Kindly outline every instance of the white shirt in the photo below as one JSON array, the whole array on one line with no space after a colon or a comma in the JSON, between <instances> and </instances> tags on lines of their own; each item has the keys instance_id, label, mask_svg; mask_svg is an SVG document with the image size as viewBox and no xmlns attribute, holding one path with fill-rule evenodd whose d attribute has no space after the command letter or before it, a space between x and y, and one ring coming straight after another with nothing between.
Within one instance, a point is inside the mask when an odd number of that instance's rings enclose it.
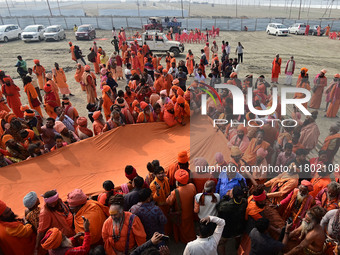
<instances>
[{"instance_id":1,"label":"white shirt","mask_svg":"<svg viewBox=\"0 0 340 255\"><path fill-rule=\"evenodd\" d=\"M125 70L125 75L131 75L131 70L127 68Z\"/></svg>"},{"instance_id":2,"label":"white shirt","mask_svg":"<svg viewBox=\"0 0 340 255\"><path fill-rule=\"evenodd\" d=\"M231 49L230 45L229 45L225 47L226 53L229 54L230 54L230 49Z\"/></svg>"},{"instance_id":3,"label":"white shirt","mask_svg":"<svg viewBox=\"0 0 340 255\"><path fill-rule=\"evenodd\" d=\"M243 47L241 46L237 46L237 53L239 54L243 53Z\"/></svg>"},{"instance_id":4,"label":"white shirt","mask_svg":"<svg viewBox=\"0 0 340 255\"><path fill-rule=\"evenodd\" d=\"M194 75L195 73L195 78L193 78L199 82L205 82L205 78L203 74L199 75L195 69Z\"/></svg>"},{"instance_id":5,"label":"white shirt","mask_svg":"<svg viewBox=\"0 0 340 255\"><path fill-rule=\"evenodd\" d=\"M224 228L225 222L225 220L214 216L209 216L211 222L215 223L218 225L217 226L212 236L211 236L207 238L201 238L199 237L195 240L188 243L184 251L183 255L217 255L217 247L221 237Z\"/></svg>"},{"instance_id":6,"label":"white shirt","mask_svg":"<svg viewBox=\"0 0 340 255\"><path fill-rule=\"evenodd\" d=\"M204 206L202 205L200 205L200 210L198 214L198 216L200 219L204 218L208 216L217 216L216 204L220 201L220 196L218 193L214 193L215 196L217 200L216 203L213 203L212 200L212 196L209 195L204 197ZM198 204L203 193L199 193L195 195L195 200Z\"/></svg>"},{"instance_id":7,"label":"white shirt","mask_svg":"<svg viewBox=\"0 0 340 255\"><path fill-rule=\"evenodd\" d=\"M30 77L31 77L32 81L32 83L31 81L32 85L36 88L40 88L38 86L37 77L35 73L30 74L32 75L28 74L26 75Z\"/></svg>"}]
</instances>

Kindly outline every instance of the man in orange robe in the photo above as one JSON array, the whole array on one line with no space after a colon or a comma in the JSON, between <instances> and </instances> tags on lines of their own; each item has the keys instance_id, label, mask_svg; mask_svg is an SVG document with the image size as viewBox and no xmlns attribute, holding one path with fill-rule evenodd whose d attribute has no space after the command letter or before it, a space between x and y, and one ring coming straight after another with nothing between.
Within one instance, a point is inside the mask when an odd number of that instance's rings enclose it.
<instances>
[{"instance_id":1,"label":"man in orange robe","mask_svg":"<svg viewBox=\"0 0 340 255\"><path fill-rule=\"evenodd\" d=\"M182 96L178 95L176 103L174 107L175 118L180 124L185 125L184 118L190 116L190 107L189 105Z\"/></svg>"},{"instance_id":2,"label":"man in orange robe","mask_svg":"<svg viewBox=\"0 0 340 255\"><path fill-rule=\"evenodd\" d=\"M141 69L142 70L144 70L144 56L142 52L143 51L142 49L138 51L137 56Z\"/></svg>"},{"instance_id":3,"label":"man in orange robe","mask_svg":"<svg viewBox=\"0 0 340 255\"><path fill-rule=\"evenodd\" d=\"M70 50L69 51L71 54L71 59L76 62L77 61L77 57L76 59L74 51L74 47L72 43L73 42L69 42Z\"/></svg>"},{"instance_id":4,"label":"man in orange robe","mask_svg":"<svg viewBox=\"0 0 340 255\"><path fill-rule=\"evenodd\" d=\"M310 102L309 107L315 109L319 109L321 104L324 89L327 85L327 79L325 75L327 71L324 69L322 69L320 73L315 77L314 82L313 94L311 99Z\"/></svg>"},{"instance_id":5,"label":"man in orange robe","mask_svg":"<svg viewBox=\"0 0 340 255\"><path fill-rule=\"evenodd\" d=\"M188 151L183 151L179 153L178 154L178 158L177 163L170 165L166 173L167 177L169 180L170 189L172 190L176 187L175 178L175 174L179 169L183 169L188 171L189 172L190 172L189 167L189 158L187 152Z\"/></svg>"},{"instance_id":6,"label":"man in orange robe","mask_svg":"<svg viewBox=\"0 0 340 255\"><path fill-rule=\"evenodd\" d=\"M243 158L244 161L247 162L248 165L255 165L257 156L256 153L257 150L261 148L268 151L268 149L270 146L270 144L263 140L264 136L264 131L262 130L258 130L256 134L256 138L254 138L250 141L249 145L244 153Z\"/></svg>"},{"instance_id":7,"label":"man in orange robe","mask_svg":"<svg viewBox=\"0 0 340 255\"><path fill-rule=\"evenodd\" d=\"M157 71L154 72L155 80L154 85L153 85L156 92L159 93L160 93L160 92L164 87L163 81L164 83L163 76Z\"/></svg>"},{"instance_id":8,"label":"man in orange robe","mask_svg":"<svg viewBox=\"0 0 340 255\"><path fill-rule=\"evenodd\" d=\"M133 109L132 104L134 100L135 100L137 95L136 94L135 92L131 91L130 87L128 86L126 86L125 89L126 92L124 94L124 98L129 107L131 114L133 111Z\"/></svg>"},{"instance_id":9,"label":"man in orange robe","mask_svg":"<svg viewBox=\"0 0 340 255\"><path fill-rule=\"evenodd\" d=\"M132 65L132 69L136 71L138 73L136 74L141 74L141 70L142 68L139 61L138 57L136 56L136 52L132 51L131 54Z\"/></svg>"},{"instance_id":10,"label":"man in orange robe","mask_svg":"<svg viewBox=\"0 0 340 255\"><path fill-rule=\"evenodd\" d=\"M163 77L162 75L163 81L163 86L162 90L165 89L166 89L167 93L168 96L170 94L171 86L172 88L173 76L170 74L168 74L167 70L163 69L162 74L163 72Z\"/></svg>"},{"instance_id":11,"label":"man in orange robe","mask_svg":"<svg viewBox=\"0 0 340 255\"><path fill-rule=\"evenodd\" d=\"M45 94L44 99L44 107L46 112L51 118L55 119L57 118L57 114L55 113L54 108L58 106L55 94L53 91L51 86L47 82L44 87Z\"/></svg>"},{"instance_id":12,"label":"man in orange robe","mask_svg":"<svg viewBox=\"0 0 340 255\"><path fill-rule=\"evenodd\" d=\"M298 88L303 88L308 90L309 91L311 90L310 83L308 79L308 75L307 73L308 69L306 68L302 68L303 72L301 70L301 74L299 76L296 86ZM295 93L294 98L301 99L305 98L307 96L303 93ZM307 102L302 104L305 106L303 107L307 108Z\"/></svg>"},{"instance_id":13,"label":"man in orange robe","mask_svg":"<svg viewBox=\"0 0 340 255\"><path fill-rule=\"evenodd\" d=\"M48 191L43 195L45 203L44 207L41 210L39 218L39 223L38 232L35 249L37 250L39 246L42 239L47 231L51 228L55 227L59 229L67 237L72 237L75 233L72 227L73 221L73 216L69 209L62 201L59 197L58 191L54 190L50 190L52 191Z\"/></svg>"},{"instance_id":14,"label":"man in orange robe","mask_svg":"<svg viewBox=\"0 0 340 255\"><path fill-rule=\"evenodd\" d=\"M167 204L176 208L176 210L179 210L179 203L181 207L181 220L179 224L174 222L173 225L174 237L176 242L180 241L183 243L187 243L196 239L195 233L193 205L194 207L194 198L197 192L194 184L190 183L188 185L189 177L189 173L183 169L179 169L175 174L175 178L177 182L177 188L171 192L169 196L166 200ZM176 201L178 196L180 201ZM176 191L178 193L176 196Z\"/></svg>"},{"instance_id":15,"label":"man in orange robe","mask_svg":"<svg viewBox=\"0 0 340 255\"><path fill-rule=\"evenodd\" d=\"M7 76L3 78L4 83L2 86L2 95L3 93L6 97L8 105L12 110L15 115L20 118L22 118L24 117L23 113L20 109L21 105L20 94L19 95L20 88L15 85L10 77Z\"/></svg>"},{"instance_id":16,"label":"man in orange robe","mask_svg":"<svg viewBox=\"0 0 340 255\"><path fill-rule=\"evenodd\" d=\"M331 126L329 130L330 132L331 133L327 136L321 149L322 150L326 151L327 157L329 162L333 162L334 157L338 151L340 146L340 132L339 134L340 129L339 126L333 125L335 126Z\"/></svg>"},{"instance_id":17,"label":"man in orange robe","mask_svg":"<svg viewBox=\"0 0 340 255\"><path fill-rule=\"evenodd\" d=\"M340 107L340 74L336 74L334 77L334 78L336 81L331 91L329 96L330 100L330 104L328 108L326 116L330 118L334 118L336 117Z\"/></svg>"},{"instance_id":18,"label":"man in orange robe","mask_svg":"<svg viewBox=\"0 0 340 255\"><path fill-rule=\"evenodd\" d=\"M93 131L95 136L101 134L103 130L105 123L105 122L102 115L100 111L95 111L93 114L93 120L94 118L93 127Z\"/></svg>"},{"instance_id":19,"label":"man in orange robe","mask_svg":"<svg viewBox=\"0 0 340 255\"><path fill-rule=\"evenodd\" d=\"M1 254L8 255L32 255L34 251L35 240L36 236L33 231L31 224L24 224L21 220L17 219L17 217L13 212L4 202L0 200L0 248Z\"/></svg>"},{"instance_id":20,"label":"man in orange robe","mask_svg":"<svg viewBox=\"0 0 340 255\"><path fill-rule=\"evenodd\" d=\"M274 83L278 84L278 79L279 75L281 72L281 64L282 60L279 56L279 55L278 53L272 63L272 83Z\"/></svg>"},{"instance_id":21,"label":"man in orange robe","mask_svg":"<svg viewBox=\"0 0 340 255\"><path fill-rule=\"evenodd\" d=\"M53 77L52 78L52 73L47 73L46 76L46 85L47 83L50 87L51 85L52 90L54 93L56 98L57 106L60 106L61 104L59 94L59 89L58 87L52 79Z\"/></svg>"},{"instance_id":22,"label":"man in orange robe","mask_svg":"<svg viewBox=\"0 0 340 255\"><path fill-rule=\"evenodd\" d=\"M87 196L79 189L75 189L75 190L68 194L67 199L68 205L70 209L74 216L75 233L84 232L84 221L82 217L83 216L91 222L90 226L91 240L91 245L100 243L102 236L101 237L102 232L102 228L105 221L109 215L108 208L102 204L96 201L92 200L87 200Z\"/></svg>"},{"instance_id":23,"label":"man in orange robe","mask_svg":"<svg viewBox=\"0 0 340 255\"><path fill-rule=\"evenodd\" d=\"M61 93L64 97L67 93L68 94L71 96L73 96L70 91L69 88L68 84L66 82L66 76L64 70L61 68L60 68L58 63L55 63L55 69L52 69L53 77L54 80L57 85L58 86Z\"/></svg>"},{"instance_id":24,"label":"man in orange robe","mask_svg":"<svg viewBox=\"0 0 340 255\"><path fill-rule=\"evenodd\" d=\"M45 68L41 65L39 60L36 59L32 61L36 64L35 65L33 68L33 71L37 76L39 86L40 90L43 90L45 83Z\"/></svg>"},{"instance_id":25,"label":"man in orange robe","mask_svg":"<svg viewBox=\"0 0 340 255\"><path fill-rule=\"evenodd\" d=\"M85 72L83 74L82 79L87 95L87 103L91 103L92 104L96 103L97 99L96 86L96 78L95 74L90 71L90 66L88 65L87 64L84 68Z\"/></svg>"},{"instance_id":26,"label":"man in orange robe","mask_svg":"<svg viewBox=\"0 0 340 255\"><path fill-rule=\"evenodd\" d=\"M11 111L6 104L7 103L4 97L3 96L2 92L0 90L0 111L4 111L9 112Z\"/></svg>"},{"instance_id":27,"label":"man in orange robe","mask_svg":"<svg viewBox=\"0 0 340 255\"><path fill-rule=\"evenodd\" d=\"M38 95L34 87L31 82L32 81L31 77L27 76L23 78L24 84L24 90L27 95L29 104L31 109L33 109L37 111L41 117L43 117L40 105L40 101L38 99Z\"/></svg>"},{"instance_id":28,"label":"man in orange robe","mask_svg":"<svg viewBox=\"0 0 340 255\"><path fill-rule=\"evenodd\" d=\"M82 76L84 72L84 67L79 63L78 62L76 72L74 76L76 82L80 84L81 86L82 91L85 91L85 88L82 80Z\"/></svg>"},{"instance_id":29,"label":"man in orange robe","mask_svg":"<svg viewBox=\"0 0 340 255\"><path fill-rule=\"evenodd\" d=\"M146 234L143 225L138 217L133 214L129 212L124 212L123 208L124 204L124 199L123 195L114 195L109 201L110 206L109 210L110 216L104 223L102 231L102 239L103 237L105 251L107 255L125 254L129 254L136 246L140 246L146 242ZM129 238L128 247L126 247L128 233L129 231ZM130 225L130 231L128 230Z\"/></svg>"},{"instance_id":30,"label":"man in orange robe","mask_svg":"<svg viewBox=\"0 0 340 255\"><path fill-rule=\"evenodd\" d=\"M334 181L330 183L325 188L321 190L315 198L316 202L316 205L324 208L328 211L332 210L337 209L339 208L340 184Z\"/></svg>"},{"instance_id":31,"label":"man in orange robe","mask_svg":"<svg viewBox=\"0 0 340 255\"><path fill-rule=\"evenodd\" d=\"M140 105L142 109L142 110L139 114L137 119L137 123L143 123L154 122L153 114L150 109L150 107L146 102L142 101L141 103L140 101Z\"/></svg>"},{"instance_id":32,"label":"man in orange robe","mask_svg":"<svg viewBox=\"0 0 340 255\"><path fill-rule=\"evenodd\" d=\"M111 115L111 107L113 104L111 96L112 96L112 91L110 87L106 85L103 86L102 94L103 104L102 103L103 110L105 117L106 121L108 121L110 119Z\"/></svg>"}]
</instances>

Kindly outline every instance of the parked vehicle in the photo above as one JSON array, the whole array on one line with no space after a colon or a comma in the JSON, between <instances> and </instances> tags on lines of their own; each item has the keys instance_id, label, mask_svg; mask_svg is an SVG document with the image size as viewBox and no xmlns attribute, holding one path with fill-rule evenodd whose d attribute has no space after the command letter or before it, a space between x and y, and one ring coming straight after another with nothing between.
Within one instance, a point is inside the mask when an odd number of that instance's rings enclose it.
<instances>
[{"instance_id":1,"label":"parked vehicle","mask_svg":"<svg viewBox=\"0 0 340 255\"><path fill-rule=\"evenodd\" d=\"M45 29L44 38L45 36L45 41L59 41L65 39L66 39L66 34L62 26L58 25L52 25L54 26L50 26Z\"/></svg>"},{"instance_id":2,"label":"parked vehicle","mask_svg":"<svg viewBox=\"0 0 340 255\"><path fill-rule=\"evenodd\" d=\"M166 29L168 29L172 28L174 33L178 33L180 29L182 24L181 22L177 22L177 20L167 18L166 17L162 23L162 17L150 17L148 20L148 24L144 25L143 27L144 31L152 30L156 30L156 32L162 32Z\"/></svg>"},{"instance_id":3,"label":"parked vehicle","mask_svg":"<svg viewBox=\"0 0 340 255\"><path fill-rule=\"evenodd\" d=\"M278 36L286 36L288 35L288 31L287 27L280 23L269 23L266 29L267 34L270 35L270 34Z\"/></svg>"},{"instance_id":4,"label":"parked vehicle","mask_svg":"<svg viewBox=\"0 0 340 255\"><path fill-rule=\"evenodd\" d=\"M95 29L92 25L86 24L88 25L83 25L79 26L76 32L75 33L76 40L91 40L95 38L96 38L96 34Z\"/></svg>"},{"instance_id":5,"label":"parked vehicle","mask_svg":"<svg viewBox=\"0 0 340 255\"><path fill-rule=\"evenodd\" d=\"M288 28L290 34L297 34L295 35L301 34L305 34L306 28L306 24L302 23L296 23L294 24Z\"/></svg>"},{"instance_id":6,"label":"parked vehicle","mask_svg":"<svg viewBox=\"0 0 340 255\"><path fill-rule=\"evenodd\" d=\"M174 56L178 56L179 54L184 52L184 45L177 41L169 41L164 33L152 32L143 32L141 38L137 39L137 41L139 45L140 46L144 45L144 42L146 42L152 52L166 52L168 51L174 53ZM128 41L129 44L132 41Z\"/></svg>"},{"instance_id":7,"label":"parked vehicle","mask_svg":"<svg viewBox=\"0 0 340 255\"><path fill-rule=\"evenodd\" d=\"M316 36L317 34L317 29L319 25L312 25L314 26L310 26L309 33L307 34L312 35ZM321 36L325 33L325 29L321 28L320 32L320 36Z\"/></svg>"},{"instance_id":8,"label":"parked vehicle","mask_svg":"<svg viewBox=\"0 0 340 255\"><path fill-rule=\"evenodd\" d=\"M31 26L27 26L23 31L21 35L21 39L25 42L32 41L40 41L44 39L44 37L45 27L42 25L29 25Z\"/></svg>"},{"instance_id":9,"label":"parked vehicle","mask_svg":"<svg viewBox=\"0 0 340 255\"><path fill-rule=\"evenodd\" d=\"M20 39L21 37L22 30L21 29L18 25L12 24L8 24L10 25L1 25L0 28L0 41L8 42L9 40L16 39Z\"/></svg>"}]
</instances>

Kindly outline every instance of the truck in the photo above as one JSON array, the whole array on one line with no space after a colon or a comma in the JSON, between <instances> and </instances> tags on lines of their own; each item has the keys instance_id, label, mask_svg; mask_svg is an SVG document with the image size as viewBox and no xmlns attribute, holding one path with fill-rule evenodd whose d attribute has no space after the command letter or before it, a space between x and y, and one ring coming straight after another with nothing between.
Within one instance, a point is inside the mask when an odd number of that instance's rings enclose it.
<instances>
[{"instance_id":1,"label":"truck","mask_svg":"<svg viewBox=\"0 0 340 255\"><path fill-rule=\"evenodd\" d=\"M184 52L184 45L181 43L177 41L169 41L164 33L154 32L145 32L141 34L141 38L136 39L139 46L142 47L146 41L146 43L152 52L171 52L175 55L173 56L178 56L179 54ZM133 41L128 41L128 45L129 44Z\"/></svg>"}]
</instances>

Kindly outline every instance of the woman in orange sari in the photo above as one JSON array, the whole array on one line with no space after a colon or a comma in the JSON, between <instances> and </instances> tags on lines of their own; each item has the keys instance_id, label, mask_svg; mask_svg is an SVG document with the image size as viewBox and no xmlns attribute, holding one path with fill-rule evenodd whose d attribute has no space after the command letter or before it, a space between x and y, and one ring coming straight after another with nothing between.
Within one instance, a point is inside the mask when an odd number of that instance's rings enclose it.
<instances>
[{"instance_id":1,"label":"woman in orange sari","mask_svg":"<svg viewBox=\"0 0 340 255\"><path fill-rule=\"evenodd\" d=\"M191 50L188 50L188 53L186 57L186 68L187 66L189 76L191 77L194 69L194 56Z\"/></svg>"}]
</instances>

